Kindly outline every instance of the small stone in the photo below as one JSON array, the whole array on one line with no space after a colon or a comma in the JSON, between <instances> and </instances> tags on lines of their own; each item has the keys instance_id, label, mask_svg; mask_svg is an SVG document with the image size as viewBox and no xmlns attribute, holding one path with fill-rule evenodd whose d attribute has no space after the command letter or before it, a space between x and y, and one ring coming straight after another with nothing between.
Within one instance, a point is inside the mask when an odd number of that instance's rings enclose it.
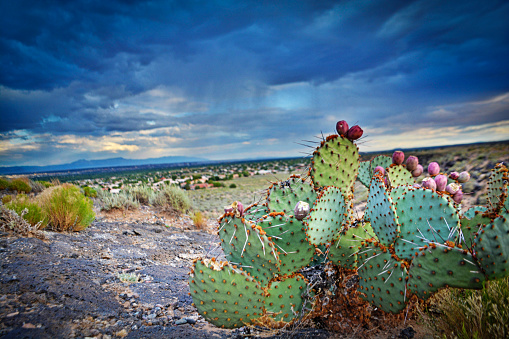
<instances>
[{"instance_id":1,"label":"small stone","mask_svg":"<svg viewBox=\"0 0 509 339\"><path fill-rule=\"evenodd\" d=\"M180 319L175 321L175 325L180 325L188 323L186 322L188 321L184 318L182 319Z\"/></svg>"},{"instance_id":2,"label":"small stone","mask_svg":"<svg viewBox=\"0 0 509 339\"><path fill-rule=\"evenodd\" d=\"M124 329L122 329L122 330L115 333L116 336L122 338L126 337L128 334L126 330Z\"/></svg>"}]
</instances>

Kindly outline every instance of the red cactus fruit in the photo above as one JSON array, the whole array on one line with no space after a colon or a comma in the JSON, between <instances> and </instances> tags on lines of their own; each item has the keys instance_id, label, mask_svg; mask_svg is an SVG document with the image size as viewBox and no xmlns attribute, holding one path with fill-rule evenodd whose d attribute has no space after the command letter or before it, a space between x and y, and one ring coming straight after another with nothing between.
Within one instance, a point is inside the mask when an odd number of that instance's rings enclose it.
<instances>
[{"instance_id":1,"label":"red cactus fruit","mask_svg":"<svg viewBox=\"0 0 509 339\"><path fill-rule=\"evenodd\" d=\"M460 185L456 183L451 183L447 185L445 189L446 192L451 194L452 195L453 195L461 189L461 185Z\"/></svg>"},{"instance_id":2,"label":"red cactus fruit","mask_svg":"<svg viewBox=\"0 0 509 339\"><path fill-rule=\"evenodd\" d=\"M296 205L294 209L294 215L297 220L303 220L308 214L310 210L310 207L308 203L301 201L299 201Z\"/></svg>"},{"instance_id":3,"label":"red cactus fruit","mask_svg":"<svg viewBox=\"0 0 509 339\"><path fill-rule=\"evenodd\" d=\"M440 173L440 167L438 163L436 162L431 162L428 166L428 172L430 176L434 176Z\"/></svg>"},{"instance_id":4,"label":"red cactus fruit","mask_svg":"<svg viewBox=\"0 0 509 339\"><path fill-rule=\"evenodd\" d=\"M339 135L346 136L349 129L349 126L347 122L343 120L339 121L338 121L336 125L336 130Z\"/></svg>"},{"instance_id":5,"label":"red cactus fruit","mask_svg":"<svg viewBox=\"0 0 509 339\"><path fill-rule=\"evenodd\" d=\"M463 183L467 182L470 178L470 174L466 171L464 171L460 173L457 180L459 181L457 182Z\"/></svg>"},{"instance_id":6,"label":"red cactus fruit","mask_svg":"<svg viewBox=\"0 0 509 339\"><path fill-rule=\"evenodd\" d=\"M434 178L428 177L426 178L424 178L422 182L422 187L424 188L433 189L431 190L436 190L436 184L435 180L432 179Z\"/></svg>"},{"instance_id":7,"label":"red cactus fruit","mask_svg":"<svg viewBox=\"0 0 509 339\"><path fill-rule=\"evenodd\" d=\"M348 129L346 136L347 138L348 139L352 141L359 139L363 134L363 130L357 125L355 125Z\"/></svg>"},{"instance_id":8,"label":"red cactus fruit","mask_svg":"<svg viewBox=\"0 0 509 339\"><path fill-rule=\"evenodd\" d=\"M463 197L463 193L462 190L458 190L453 196L453 200L457 203L461 203Z\"/></svg>"},{"instance_id":9,"label":"red cactus fruit","mask_svg":"<svg viewBox=\"0 0 509 339\"><path fill-rule=\"evenodd\" d=\"M406 161L406 168L410 171L412 171L416 169L418 164L418 158L415 156L409 156Z\"/></svg>"},{"instance_id":10,"label":"red cactus fruit","mask_svg":"<svg viewBox=\"0 0 509 339\"><path fill-rule=\"evenodd\" d=\"M447 183L447 176L443 175L437 175L434 179L434 180L436 184L436 190L439 191L444 191L446 187Z\"/></svg>"},{"instance_id":11,"label":"red cactus fruit","mask_svg":"<svg viewBox=\"0 0 509 339\"><path fill-rule=\"evenodd\" d=\"M419 177L423 172L423 166L419 164L418 164L416 168L412 171L412 176L415 177Z\"/></svg>"},{"instance_id":12,"label":"red cactus fruit","mask_svg":"<svg viewBox=\"0 0 509 339\"><path fill-rule=\"evenodd\" d=\"M392 160L394 164L399 165L401 165L404 161L404 152L400 151L395 151L392 156Z\"/></svg>"},{"instance_id":13,"label":"red cactus fruit","mask_svg":"<svg viewBox=\"0 0 509 339\"><path fill-rule=\"evenodd\" d=\"M450 178L454 180L457 180L459 176L459 173L457 172L451 172L449 175Z\"/></svg>"},{"instance_id":14,"label":"red cactus fruit","mask_svg":"<svg viewBox=\"0 0 509 339\"><path fill-rule=\"evenodd\" d=\"M383 176L385 173L385 169L381 166L376 166L374 170L374 172L375 174L378 170Z\"/></svg>"}]
</instances>

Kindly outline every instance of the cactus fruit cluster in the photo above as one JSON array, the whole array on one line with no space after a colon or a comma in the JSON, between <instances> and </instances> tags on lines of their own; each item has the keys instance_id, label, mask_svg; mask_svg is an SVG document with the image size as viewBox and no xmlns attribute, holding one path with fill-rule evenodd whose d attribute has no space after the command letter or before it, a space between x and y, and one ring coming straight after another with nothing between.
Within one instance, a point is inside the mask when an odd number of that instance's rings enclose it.
<instances>
[{"instance_id":1,"label":"cactus fruit cluster","mask_svg":"<svg viewBox=\"0 0 509 339\"><path fill-rule=\"evenodd\" d=\"M481 289L484 281L509 276L509 176L507 167L500 163L493 169L488 184L488 205L462 210L462 184L471 178L468 172L442 172L438 163L432 162L425 168L416 156L406 156L402 151L395 151L392 157L382 155L360 162L359 150L354 141L359 139L364 131L358 126L349 127L346 121L336 123L337 134L324 138L313 152L309 170L304 176L294 175L285 180L271 184L263 200L246 208L239 202L234 202L219 220L218 235L227 261L221 262L213 258L196 260L190 275L190 291L199 313L213 325L230 328L253 324L280 327L299 318L310 309L309 304L313 302L312 286L301 273L308 267L324 262L346 272L358 275L358 296L385 312L397 313L402 311L414 295L424 300L443 287ZM356 179L369 190L365 212L362 216L354 211L354 184Z\"/></svg>"}]
</instances>

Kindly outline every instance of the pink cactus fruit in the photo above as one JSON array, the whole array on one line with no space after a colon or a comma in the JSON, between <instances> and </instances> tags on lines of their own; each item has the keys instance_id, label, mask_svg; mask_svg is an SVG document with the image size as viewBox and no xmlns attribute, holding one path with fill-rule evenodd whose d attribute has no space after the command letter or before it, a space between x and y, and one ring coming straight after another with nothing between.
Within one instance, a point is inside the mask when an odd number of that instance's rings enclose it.
<instances>
[{"instance_id":1,"label":"pink cactus fruit","mask_svg":"<svg viewBox=\"0 0 509 339\"><path fill-rule=\"evenodd\" d=\"M227 213L232 213L234 209L231 205L229 206L225 206L224 208L224 212Z\"/></svg>"},{"instance_id":2,"label":"pink cactus fruit","mask_svg":"<svg viewBox=\"0 0 509 339\"><path fill-rule=\"evenodd\" d=\"M412 187L417 188L421 188L421 185L417 183L416 183L412 185L414 186Z\"/></svg>"},{"instance_id":3,"label":"pink cactus fruit","mask_svg":"<svg viewBox=\"0 0 509 339\"><path fill-rule=\"evenodd\" d=\"M459 176L459 173L455 171L453 173L452 171L449 175L449 177L453 180L457 180Z\"/></svg>"},{"instance_id":4,"label":"pink cactus fruit","mask_svg":"<svg viewBox=\"0 0 509 339\"><path fill-rule=\"evenodd\" d=\"M394 164L399 165L401 165L404 161L404 152L400 151L395 151L392 156L392 160Z\"/></svg>"},{"instance_id":5,"label":"pink cactus fruit","mask_svg":"<svg viewBox=\"0 0 509 339\"><path fill-rule=\"evenodd\" d=\"M428 166L428 173L430 176L434 176L440 173L440 167L438 163L436 162L431 162Z\"/></svg>"},{"instance_id":6,"label":"pink cactus fruit","mask_svg":"<svg viewBox=\"0 0 509 339\"><path fill-rule=\"evenodd\" d=\"M416 169L419 163L418 162L418 158L415 156L409 156L406 161L406 168L410 171L412 171Z\"/></svg>"},{"instance_id":7,"label":"pink cactus fruit","mask_svg":"<svg viewBox=\"0 0 509 339\"><path fill-rule=\"evenodd\" d=\"M242 203L239 201L235 202L237 203L237 211L238 211L240 215L238 216L242 217L244 212L244 208Z\"/></svg>"},{"instance_id":8,"label":"pink cactus fruit","mask_svg":"<svg viewBox=\"0 0 509 339\"><path fill-rule=\"evenodd\" d=\"M434 180L436 184L436 190L439 191L444 191L446 187L448 179L447 176L440 174L435 177Z\"/></svg>"},{"instance_id":9,"label":"pink cactus fruit","mask_svg":"<svg viewBox=\"0 0 509 339\"><path fill-rule=\"evenodd\" d=\"M349 129L348 123L346 121L342 120L340 121L338 121L336 125L336 130L339 135L346 136Z\"/></svg>"},{"instance_id":10,"label":"pink cactus fruit","mask_svg":"<svg viewBox=\"0 0 509 339\"><path fill-rule=\"evenodd\" d=\"M310 207L308 203L301 201L299 201L296 205L294 209L294 215L297 220L303 220L308 214L310 210Z\"/></svg>"},{"instance_id":11,"label":"pink cactus fruit","mask_svg":"<svg viewBox=\"0 0 509 339\"><path fill-rule=\"evenodd\" d=\"M411 172L413 173L411 173L413 177L419 177L423 172L423 166L419 164L418 164L416 168Z\"/></svg>"},{"instance_id":12,"label":"pink cactus fruit","mask_svg":"<svg viewBox=\"0 0 509 339\"><path fill-rule=\"evenodd\" d=\"M381 166L376 166L374 170L374 172L375 174L378 170L383 176L385 173L385 169Z\"/></svg>"},{"instance_id":13,"label":"pink cactus fruit","mask_svg":"<svg viewBox=\"0 0 509 339\"><path fill-rule=\"evenodd\" d=\"M467 182L470 178L470 174L466 171L464 171L460 173L457 180L459 181L457 182L463 183Z\"/></svg>"},{"instance_id":14,"label":"pink cactus fruit","mask_svg":"<svg viewBox=\"0 0 509 339\"><path fill-rule=\"evenodd\" d=\"M453 200L457 203L461 203L463 197L463 193L462 190L458 190L453 196Z\"/></svg>"},{"instance_id":15,"label":"pink cactus fruit","mask_svg":"<svg viewBox=\"0 0 509 339\"><path fill-rule=\"evenodd\" d=\"M347 139L351 140L352 141L359 139L363 134L363 130L357 125L356 125L354 126L353 126L348 130L346 135Z\"/></svg>"},{"instance_id":16,"label":"pink cactus fruit","mask_svg":"<svg viewBox=\"0 0 509 339\"><path fill-rule=\"evenodd\" d=\"M386 187L389 187L390 185L390 183L388 177L384 177L384 182Z\"/></svg>"},{"instance_id":17,"label":"pink cactus fruit","mask_svg":"<svg viewBox=\"0 0 509 339\"><path fill-rule=\"evenodd\" d=\"M446 186L445 191L450 194L453 195L461 189L461 185L460 185L456 183L451 183Z\"/></svg>"},{"instance_id":18,"label":"pink cactus fruit","mask_svg":"<svg viewBox=\"0 0 509 339\"><path fill-rule=\"evenodd\" d=\"M426 177L428 178L424 178L422 182L422 187L424 188L433 189L431 190L436 190L436 183L434 179L430 177Z\"/></svg>"}]
</instances>

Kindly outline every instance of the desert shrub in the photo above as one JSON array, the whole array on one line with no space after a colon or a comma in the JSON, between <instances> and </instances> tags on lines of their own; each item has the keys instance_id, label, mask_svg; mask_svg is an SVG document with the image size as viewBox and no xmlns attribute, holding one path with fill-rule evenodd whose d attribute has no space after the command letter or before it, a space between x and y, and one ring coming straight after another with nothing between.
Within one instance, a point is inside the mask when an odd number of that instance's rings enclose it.
<instances>
[{"instance_id":1,"label":"desert shrub","mask_svg":"<svg viewBox=\"0 0 509 339\"><path fill-rule=\"evenodd\" d=\"M13 196L11 195L6 195L2 197L2 203L5 204L9 203L11 200L12 202Z\"/></svg>"},{"instance_id":2,"label":"desert shrub","mask_svg":"<svg viewBox=\"0 0 509 339\"><path fill-rule=\"evenodd\" d=\"M23 178L18 178L11 181L9 187L12 190L14 190L18 192L19 193L29 193L31 190L31 188L28 182Z\"/></svg>"},{"instance_id":3,"label":"desert shrub","mask_svg":"<svg viewBox=\"0 0 509 339\"><path fill-rule=\"evenodd\" d=\"M93 188L86 186L82 188L85 196L87 197L96 198L98 195L97 191Z\"/></svg>"},{"instance_id":4,"label":"desert shrub","mask_svg":"<svg viewBox=\"0 0 509 339\"><path fill-rule=\"evenodd\" d=\"M5 178L0 178L0 190L2 190L6 189L10 187L10 181Z\"/></svg>"},{"instance_id":5,"label":"desert shrub","mask_svg":"<svg viewBox=\"0 0 509 339\"><path fill-rule=\"evenodd\" d=\"M193 225L200 229L204 229L207 224L207 221L204 216L201 212L197 211L192 216Z\"/></svg>"},{"instance_id":6,"label":"desert shrub","mask_svg":"<svg viewBox=\"0 0 509 339\"><path fill-rule=\"evenodd\" d=\"M44 214L40 206L29 198L26 194L18 194L15 199L6 204L6 207L14 211L19 215L23 217L30 225L35 226L39 229L46 227L48 223L48 218ZM25 209L26 213L22 213Z\"/></svg>"},{"instance_id":7,"label":"desert shrub","mask_svg":"<svg viewBox=\"0 0 509 339\"><path fill-rule=\"evenodd\" d=\"M229 185L229 188L235 188L238 186L234 183L233 183Z\"/></svg>"},{"instance_id":8,"label":"desert shrub","mask_svg":"<svg viewBox=\"0 0 509 339\"><path fill-rule=\"evenodd\" d=\"M173 185L169 185L163 187L160 191L154 194L150 202L150 204L161 208L166 211L172 212L176 212L177 214L184 213L189 210L191 206L191 202L186 192L178 187Z\"/></svg>"},{"instance_id":9,"label":"desert shrub","mask_svg":"<svg viewBox=\"0 0 509 339\"><path fill-rule=\"evenodd\" d=\"M41 207L44 214L48 217L49 225L53 230L60 231L67 231L71 230L75 231L83 229L89 226L96 216L93 210L93 204L90 198L85 197L76 186L69 184L63 184L63 185L50 188L44 191L38 198Z\"/></svg>"},{"instance_id":10,"label":"desert shrub","mask_svg":"<svg viewBox=\"0 0 509 339\"><path fill-rule=\"evenodd\" d=\"M28 212L26 209L21 212L21 215L18 215L15 211L8 208L3 205L0 205L0 231L7 232L12 232L18 235L25 236L34 236L43 239L45 238L44 234L38 229L38 225L33 226L24 219L24 215Z\"/></svg>"},{"instance_id":11,"label":"desert shrub","mask_svg":"<svg viewBox=\"0 0 509 339\"><path fill-rule=\"evenodd\" d=\"M53 186L50 182L46 181L35 181L38 183L42 185L46 188L48 188L52 186Z\"/></svg>"},{"instance_id":12,"label":"desert shrub","mask_svg":"<svg viewBox=\"0 0 509 339\"><path fill-rule=\"evenodd\" d=\"M509 338L509 277L505 278L486 282L483 290L473 290L451 289L442 290L433 297L432 302L437 309L438 316L431 316L432 326L438 334L447 338L473 338L477 339L492 338Z\"/></svg>"},{"instance_id":13,"label":"desert shrub","mask_svg":"<svg viewBox=\"0 0 509 339\"><path fill-rule=\"evenodd\" d=\"M150 202L151 197L155 194L154 193L153 189L149 186L145 184L141 184L143 185L132 187L128 187L127 192L132 196L140 203L144 205L148 205Z\"/></svg>"},{"instance_id":14,"label":"desert shrub","mask_svg":"<svg viewBox=\"0 0 509 339\"><path fill-rule=\"evenodd\" d=\"M28 182L31 188L31 192L35 193L39 193L45 190L46 188L47 187L43 184L37 181L28 180L30 181Z\"/></svg>"},{"instance_id":15,"label":"desert shrub","mask_svg":"<svg viewBox=\"0 0 509 339\"><path fill-rule=\"evenodd\" d=\"M108 191L101 191L98 195L101 201L101 210L110 211L115 209L122 210L136 209L139 208L139 202L131 195L127 192L123 191L117 194L114 194Z\"/></svg>"}]
</instances>

